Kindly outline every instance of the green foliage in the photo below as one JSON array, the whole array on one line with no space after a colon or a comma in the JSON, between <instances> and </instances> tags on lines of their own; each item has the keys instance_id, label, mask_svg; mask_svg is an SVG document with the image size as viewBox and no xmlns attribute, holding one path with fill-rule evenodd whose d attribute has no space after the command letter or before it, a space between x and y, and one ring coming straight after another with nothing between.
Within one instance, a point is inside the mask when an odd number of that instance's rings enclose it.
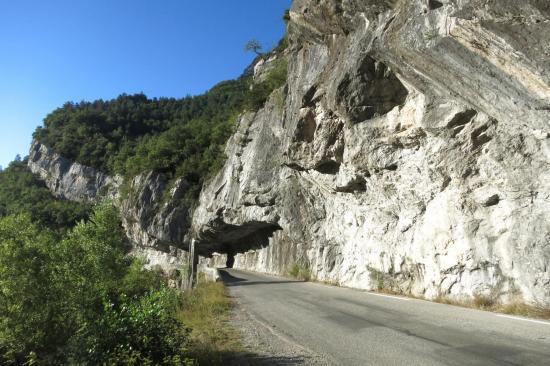
<instances>
[{"instance_id":1,"label":"green foliage","mask_svg":"<svg viewBox=\"0 0 550 366\"><path fill-rule=\"evenodd\" d=\"M285 23L285 24L289 24L287 23L291 20L290 13L290 12L287 8L287 11L286 9L282 18Z\"/></svg>"},{"instance_id":2,"label":"green foliage","mask_svg":"<svg viewBox=\"0 0 550 366\"><path fill-rule=\"evenodd\" d=\"M239 114L247 110L257 110L262 107L271 93L286 82L286 61L280 59L262 81L253 83L250 75L246 74L236 80L224 81L202 95L177 99L170 98L148 99L144 94L122 95L111 101L98 100L93 102L67 103L54 111L45 118L44 125L35 131L34 138L67 158L111 174L120 174L130 177L153 170L164 173L171 179L184 178L190 185L184 200L189 206L197 198L203 183L220 169L226 158L224 153L225 143L234 131ZM286 47L286 41L282 40L274 54ZM258 44L251 44L256 51Z\"/></svg>"},{"instance_id":3,"label":"green foliage","mask_svg":"<svg viewBox=\"0 0 550 366\"><path fill-rule=\"evenodd\" d=\"M55 305L59 300L60 293L50 287L49 280L53 277L52 258L50 248L54 247L55 239L53 233L43 230L32 224L28 215L9 216L0 220L0 352L0 364L22 364L28 360L35 359L39 355L52 354L61 344L60 340L65 337L64 329L54 325L62 322L61 314L55 310ZM54 362L54 358L45 361Z\"/></svg>"},{"instance_id":4,"label":"green foliage","mask_svg":"<svg viewBox=\"0 0 550 366\"><path fill-rule=\"evenodd\" d=\"M14 365L25 364L49 365L64 364L87 365L189 365L186 355L186 330L175 317L179 302L177 294L163 287L160 275L143 269L140 263L126 256L125 240L116 210L107 203L96 207L88 222L81 222L60 241L57 234L32 222L29 215L22 214L0 218L0 364Z\"/></svg>"},{"instance_id":5,"label":"green foliage","mask_svg":"<svg viewBox=\"0 0 550 366\"><path fill-rule=\"evenodd\" d=\"M246 108L253 111L260 109L265 103L273 91L281 87L286 83L288 63L286 59L281 58L274 61L274 64L264 77L259 81L252 84L246 100Z\"/></svg>"},{"instance_id":6,"label":"green foliage","mask_svg":"<svg viewBox=\"0 0 550 366\"><path fill-rule=\"evenodd\" d=\"M122 280L117 283L118 291L124 294L125 297L130 298L138 297L142 295L145 289L160 289L165 283L164 277L162 273L154 270L145 269L145 261L140 258L134 258L127 270Z\"/></svg>"},{"instance_id":7,"label":"green foliage","mask_svg":"<svg viewBox=\"0 0 550 366\"><path fill-rule=\"evenodd\" d=\"M225 143L226 135L233 121L229 120L242 105L248 87L246 77L237 80L222 82L203 95L178 99L169 98L149 99L144 94L124 95L110 101L99 100L92 102L69 103L49 114L44 121L44 127L36 129L34 137L67 158L109 173L130 173L141 172L152 167L164 171L174 171L178 163L162 155L183 149L190 157L199 156L213 143ZM203 140L203 136L195 136L201 129L211 133L213 142ZM127 160L142 148L140 159L131 162L138 165L127 164ZM175 131L185 140L167 138ZM191 147L186 144L200 142ZM166 146L174 142L176 146Z\"/></svg>"},{"instance_id":8,"label":"green foliage","mask_svg":"<svg viewBox=\"0 0 550 366\"><path fill-rule=\"evenodd\" d=\"M310 269L308 265L303 264L299 263L294 263L296 264L293 264L288 274L292 277L301 280L306 281L310 281L313 277Z\"/></svg>"},{"instance_id":9,"label":"green foliage","mask_svg":"<svg viewBox=\"0 0 550 366\"><path fill-rule=\"evenodd\" d=\"M261 55L260 51L262 48L262 47L259 41L255 39L251 39L253 40L250 40L245 44L244 49L245 52L253 52L258 55Z\"/></svg>"},{"instance_id":10,"label":"green foliage","mask_svg":"<svg viewBox=\"0 0 550 366\"><path fill-rule=\"evenodd\" d=\"M78 335L81 340L79 346L82 353L79 358L88 360L92 364L125 365L191 365L192 361L185 357L188 332L178 321L175 316L180 304L180 297L175 291L164 288L159 290L151 291L137 299L122 297L116 304L108 300L103 301L103 315L88 326Z\"/></svg>"},{"instance_id":11,"label":"green foliage","mask_svg":"<svg viewBox=\"0 0 550 366\"><path fill-rule=\"evenodd\" d=\"M37 179L26 167L26 161L15 162L14 160L5 170L0 171L0 217L20 213L28 213L31 219L53 229L65 229L72 226L77 222L85 218L89 215L90 209L89 205L60 200L56 200L42 182Z\"/></svg>"}]
</instances>

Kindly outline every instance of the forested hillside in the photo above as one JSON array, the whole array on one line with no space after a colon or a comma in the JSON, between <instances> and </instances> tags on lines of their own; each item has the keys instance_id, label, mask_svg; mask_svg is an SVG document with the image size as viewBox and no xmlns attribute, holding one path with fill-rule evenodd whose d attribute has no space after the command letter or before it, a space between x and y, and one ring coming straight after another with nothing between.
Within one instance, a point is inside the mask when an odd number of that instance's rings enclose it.
<instances>
[{"instance_id":1,"label":"forested hillside","mask_svg":"<svg viewBox=\"0 0 550 366\"><path fill-rule=\"evenodd\" d=\"M44 125L35 131L34 138L66 158L111 174L119 174L129 177L153 170L165 173L169 178L182 177L190 184L189 195L196 198L205 179L219 170L225 160L224 145L234 129L239 114L247 110L253 111L262 106L273 90L283 85L286 80L286 62L280 62L260 81L254 81L250 75L246 74L237 79L221 82L204 94L180 99L169 98L149 99L144 94L122 95L111 101L97 100L92 102L68 103L49 114L44 121ZM284 42L273 52L279 52L284 48Z\"/></svg>"}]
</instances>

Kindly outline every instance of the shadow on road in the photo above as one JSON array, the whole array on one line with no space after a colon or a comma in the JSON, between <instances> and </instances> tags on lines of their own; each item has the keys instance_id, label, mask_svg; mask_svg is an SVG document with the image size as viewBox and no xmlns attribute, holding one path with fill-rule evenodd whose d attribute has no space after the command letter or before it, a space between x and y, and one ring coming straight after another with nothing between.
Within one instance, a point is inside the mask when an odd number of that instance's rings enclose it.
<instances>
[{"instance_id":1,"label":"shadow on road","mask_svg":"<svg viewBox=\"0 0 550 366\"><path fill-rule=\"evenodd\" d=\"M233 355L228 357L224 359L223 365L226 366L282 366L305 365L309 364L307 357L279 356L268 356L252 354L241 354L239 355Z\"/></svg>"},{"instance_id":2,"label":"shadow on road","mask_svg":"<svg viewBox=\"0 0 550 366\"><path fill-rule=\"evenodd\" d=\"M305 281L291 280L267 281L251 281L247 279L234 276L223 269L218 269L220 276L225 284L228 286L243 286L263 284L267 285L272 284L295 283L300 283Z\"/></svg>"},{"instance_id":3,"label":"shadow on road","mask_svg":"<svg viewBox=\"0 0 550 366\"><path fill-rule=\"evenodd\" d=\"M308 356L274 356L257 354L253 352L243 351L211 350L208 354L198 358L199 365L222 366L282 366L305 365L311 364Z\"/></svg>"}]
</instances>

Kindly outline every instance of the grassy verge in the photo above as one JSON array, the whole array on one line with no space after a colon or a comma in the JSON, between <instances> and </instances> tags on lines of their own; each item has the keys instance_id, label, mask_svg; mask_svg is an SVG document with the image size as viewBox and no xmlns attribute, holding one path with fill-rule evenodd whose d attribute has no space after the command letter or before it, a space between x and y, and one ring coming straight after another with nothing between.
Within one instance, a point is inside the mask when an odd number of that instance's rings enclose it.
<instances>
[{"instance_id":1,"label":"grassy verge","mask_svg":"<svg viewBox=\"0 0 550 366\"><path fill-rule=\"evenodd\" d=\"M511 302L506 304L502 304L487 296L476 296L472 299L460 300L451 299L444 297L438 297L433 301L440 303L469 308L506 314L523 316L527 317L545 319L550 319L550 309L526 304L520 300Z\"/></svg>"},{"instance_id":2,"label":"grassy verge","mask_svg":"<svg viewBox=\"0 0 550 366\"><path fill-rule=\"evenodd\" d=\"M190 338L190 356L198 361L199 365L228 365L233 363L235 358L242 352L242 347L239 333L229 323L232 301L227 295L225 286L218 282L202 282L194 289L184 294L183 305L178 314L178 318L191 329Z\"/></svg>"}]
</instances>

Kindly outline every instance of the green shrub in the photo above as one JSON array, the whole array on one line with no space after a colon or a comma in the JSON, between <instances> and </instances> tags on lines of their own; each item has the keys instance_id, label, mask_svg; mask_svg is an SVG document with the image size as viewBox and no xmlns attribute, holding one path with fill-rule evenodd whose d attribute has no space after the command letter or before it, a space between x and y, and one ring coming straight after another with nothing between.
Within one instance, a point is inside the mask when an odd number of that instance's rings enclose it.
<instances>
[{"instance_id":1,"label":"green shrub","mask_svg":"<svg viewBox=\"0 0 550 366\"><path fill-rule=\"evenodd\" d=\"M180 304L180 297L175 291L164 288L153 290L139 298L131 298L123 296L115 303L108 299L104 299L102 316L87 324L77 335L75 339L75 349L81 350L81 354L77 354L76 359L80 362L84 361L90 364L123 365L187 365L193 363L186 355L188 351L186 347L189 332L175 317Z\"/></svg>"},{"instance_id":2,"label":"green shrub","mask_svg":"<svg viewBox=\"0 0 550 366\"><path fill-rule=\"evenodd\" d=\"M296 263L291 266L291 268L289 272L288 271L289 276L290 276L297 279L305 281L309 281L313 278L312 273L308 265L300 264L301 263Z\"/></svg>"},{"instance_id":3,"label":"green shrub","mask_svg":"<svg viewBox=\"0 0 550 366\"><path fill-rule=\"evenodd\" d=\"M89 221L80 223L59 241L59 235L42 226L33 223L29 215L8 216L0 220L0 318L0 364L13 365L27 364L46 365L66 364L89 365L144 365L178 365L189 364L186 354L186 328L175 318L180 298L174 291L164 288L159 274L143 269L142 264L126 255L126 239L122 231L117 211L110 204L103 204L95 208Z\"/></svg>"},{"instance_id":4,"label":"green shrub","mask_svg":"<svg viewBox=\"0 0 550 366\"><path fill-rule=\"evenodd\" d=\"M287 23L291 20L290 13L290 12L287 8L287 11L286 9L282 18L285 23L285 24L289 24Z\"/></svg>"}]
</instances>

